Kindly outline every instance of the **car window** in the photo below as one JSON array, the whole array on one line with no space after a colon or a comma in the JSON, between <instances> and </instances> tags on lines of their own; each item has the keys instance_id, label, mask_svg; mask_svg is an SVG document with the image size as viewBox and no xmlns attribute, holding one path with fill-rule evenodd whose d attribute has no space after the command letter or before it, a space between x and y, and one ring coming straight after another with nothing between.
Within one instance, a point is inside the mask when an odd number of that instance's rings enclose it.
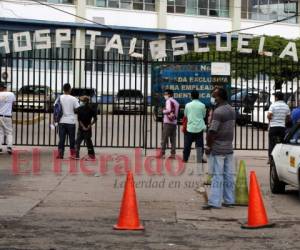
<instances>
[{"instance_id":1,"label":"car window","mask_svg":"<svg viewBox=\"0 0 300 250\"><path fill-rule=\"evenodd\" d=\"M117 95L117 97L128 97L139 98L143 98L142 92L137 90L120 90Z\"/></svg>"},{"instance_id":2,"label":"car window","mask_svg":"<svg viewBox=\"0 0 300 250\"><path fill-rule=\"evenodd\" d=\"M89 96L91 97L95 95L95 90L93 89L89 89L77 88L73 88L71 91L71 95L74 96L85 96L83 95Z\"/></svg>"},{"instance_id":3,"label":"car window","mask_svg":"<svg viewBox=\"0 0 300 250\"><path fill-rule=\"evenodd\" d=\"M45 87L33 86L25 86L21 88L19 92L21 94L44 94L46 93L46 89Z\"/></svg>"}]
</instances>

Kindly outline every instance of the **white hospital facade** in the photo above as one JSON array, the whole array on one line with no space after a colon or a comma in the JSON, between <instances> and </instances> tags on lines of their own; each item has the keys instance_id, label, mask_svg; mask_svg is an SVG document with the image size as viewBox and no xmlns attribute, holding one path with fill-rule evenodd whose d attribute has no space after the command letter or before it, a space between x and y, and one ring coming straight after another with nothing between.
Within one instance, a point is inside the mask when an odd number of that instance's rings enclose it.
<instances>
[{"instance_id":1,"label":"white hospital facade","mask_svg":"<svg viewBox=\"0 0 300 250\"><path fill-rule=\"evenodd\" d=\"M56 29L71 29L73 39L62 44L63 50L50 50L34 53L35 55L42 56L38 61L31 57L33 53L24 53L25 57L21 59L13 55L12 59L2 61L1 80L3 71L10 72L14 89L19 89L18 82L23 85L34 83L38 76L44 84L53 86L53 82L60 88L61 84L67 81L77 86L81 83L92 83L94 88L100 80L108 94L117 91L117 85L113 83L116 75L123 83L122 88L128 88L134 74L137 86L143 86L144 78L140 76L144 70L142 63L134 64L129 61L115 62L115 55L104 55L104 49L113 34L128 35L128 39L122 40L125 54L129 52L130 38L135 37L139 39L136 45L138 52L142 51L144 47L143 39L150 41L160 38L185 35L190 38L196 33L210 33L210 41L215 41L215 34L245 29L256 26L261 26L242 31L249 34L271 36L277 35L290 39L300 38L300 17L294 16L299 14L299 1L273 0L76 0L41 0L37 1L17 0L0 0L0 42L3 42L3 35L8 35L11 45L13 41L11 34L22 31L33 31L49 29L54 37ZM75 41L77 31L84 33L88 30L100 30L103 36L96 39L96 48L98 52L73 54L72 49L77 42L88 48L90 44L89 37L79 36L81 41ZM70 54L80 60L87 59L81 63L69 61ZM284 22L270 24L262 27L262 25L286 18ZM106 59L105 63L94 59L98 57ZM148 83L152 80L148 70ZM150 93L150 85L149 83L147 92ZM54 49L56 42L52 42Z\"/></svg>"},{"instance_id":2,"label":"white hospital facade","mask_svg":"<svg viewBox=\"0 0 300 250\"><path fill-rule=\"evenodd\" d=\"M51 4L54 8L51 8L40 4L35 1L19 0L2 0L0 3L0 18L5 18L5 20L33 20L41 22L86 23L90 22L75 17L59 11L55 7L62 10L108 26L128 27L140 29L151 29L175 31L207 33L227 32L233 30L243 29L278 20L298 14L298 10L299 0L187 0L40 0L41 3ZM291 39L300 37L300 26L299 17L293 17L283 22L257 28L246 30L243 32L258 35L277 35Z\"/></svg>"}]
</instances>

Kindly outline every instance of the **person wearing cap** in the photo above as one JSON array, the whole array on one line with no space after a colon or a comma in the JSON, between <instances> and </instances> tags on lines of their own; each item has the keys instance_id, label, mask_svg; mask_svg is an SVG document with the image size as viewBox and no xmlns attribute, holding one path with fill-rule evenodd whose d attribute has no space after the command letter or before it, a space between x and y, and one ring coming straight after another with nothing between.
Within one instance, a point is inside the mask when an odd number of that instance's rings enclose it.
<instances>
[{"instance_id":1,"label":"person wearing cap","mask_svg":"<svg viewBox=\"0 0 300 250\"><path fill-rule=\"evenodd\" d=\"M290 111L289 107L284 101L284 96L282 92L277 92L273 95L275 95L275 101L274 103L270 105L270 107L268 111L267 117L269 121L269 148L268 153L270 158L273 149L277 143L281 143L283 140L285 136L286 128L286 124L290 119Z\"/></svg>"},{"instance_id":2,"label":"person wearing cap","mask_svg":"<svg viewBox=\"0 0 300 250\"><path fill-rule=\"evenodd\" d=\"M8 154L12 153L13 136L12 117L12 110L13 104L16 100L15 96L12 92L8 91L7 90L6 86L4 83L0 83L0 152L2 152L2 145L4 142L4 137L6 137L7 149Z\"/></svg>"},{"instance_id":3,"label":"person wearing cap","mask_svg":"<svg viewBox=\"0 0 300 250\"><path fill-rule=\"evenodd\" d=\"M83 160L95 160L95 154L93 145L91 137L92 137L92 126L96 123L97 119L97 108L90 104L90 98L87 96L82 96L81 98L80 96L81 106L75 110L78 116L78 121L79 127L78 129L76 143L75 142L76 155L73 159L80 159L80 146L83 140L86 143L88 151L88 156L83 158L85 159Z\"/></svg>"}]
</instances>

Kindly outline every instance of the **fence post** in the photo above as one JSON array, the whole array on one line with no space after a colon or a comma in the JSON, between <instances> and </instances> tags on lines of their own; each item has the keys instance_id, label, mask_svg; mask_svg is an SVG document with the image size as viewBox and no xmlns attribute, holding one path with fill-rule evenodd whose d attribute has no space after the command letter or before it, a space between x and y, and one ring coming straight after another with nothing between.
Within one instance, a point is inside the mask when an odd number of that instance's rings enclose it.
<instances>
[{"instance_id":1,"label":"fence post","mask_svg":"<svg viewBox=\"0 0 300 250\"><path fill-rule=\"evenodd\" d=\"M147 146L148 140L147 142L148 137L147 133L148 127L148 104L148 46L149 44L147 40L144 40L144 114L143 118L144 122L143 121L144 131L144 154L146 157L147 153Z\"/></svg>"}]
</instances>

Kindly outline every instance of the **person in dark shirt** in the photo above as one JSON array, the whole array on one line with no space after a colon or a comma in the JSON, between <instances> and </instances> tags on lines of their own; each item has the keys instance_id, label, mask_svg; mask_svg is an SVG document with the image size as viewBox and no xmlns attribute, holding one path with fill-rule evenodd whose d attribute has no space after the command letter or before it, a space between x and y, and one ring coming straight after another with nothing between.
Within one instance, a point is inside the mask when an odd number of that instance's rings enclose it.
<instances>
[{"instance_id":1,"label":"person in dark shirt","mask_svg":"<svg viewBox=\"0 0 300 250\"><path fill-rule=\"evenodd\" d=\"M79 127L78 129L76 143L76 155L75 159L80 159L80 146L83 140L86 144L88 149L88 156L83 159L88 160L95 160L95 154L93 144L91 139L92 135L92 125L96 123L97 119L97 109L93 107L90 103L90 100L88 96L82 96L80 99L83 104L83 105L79 107L76 111L78 118Z\"/></svg>"}]
</instances>

